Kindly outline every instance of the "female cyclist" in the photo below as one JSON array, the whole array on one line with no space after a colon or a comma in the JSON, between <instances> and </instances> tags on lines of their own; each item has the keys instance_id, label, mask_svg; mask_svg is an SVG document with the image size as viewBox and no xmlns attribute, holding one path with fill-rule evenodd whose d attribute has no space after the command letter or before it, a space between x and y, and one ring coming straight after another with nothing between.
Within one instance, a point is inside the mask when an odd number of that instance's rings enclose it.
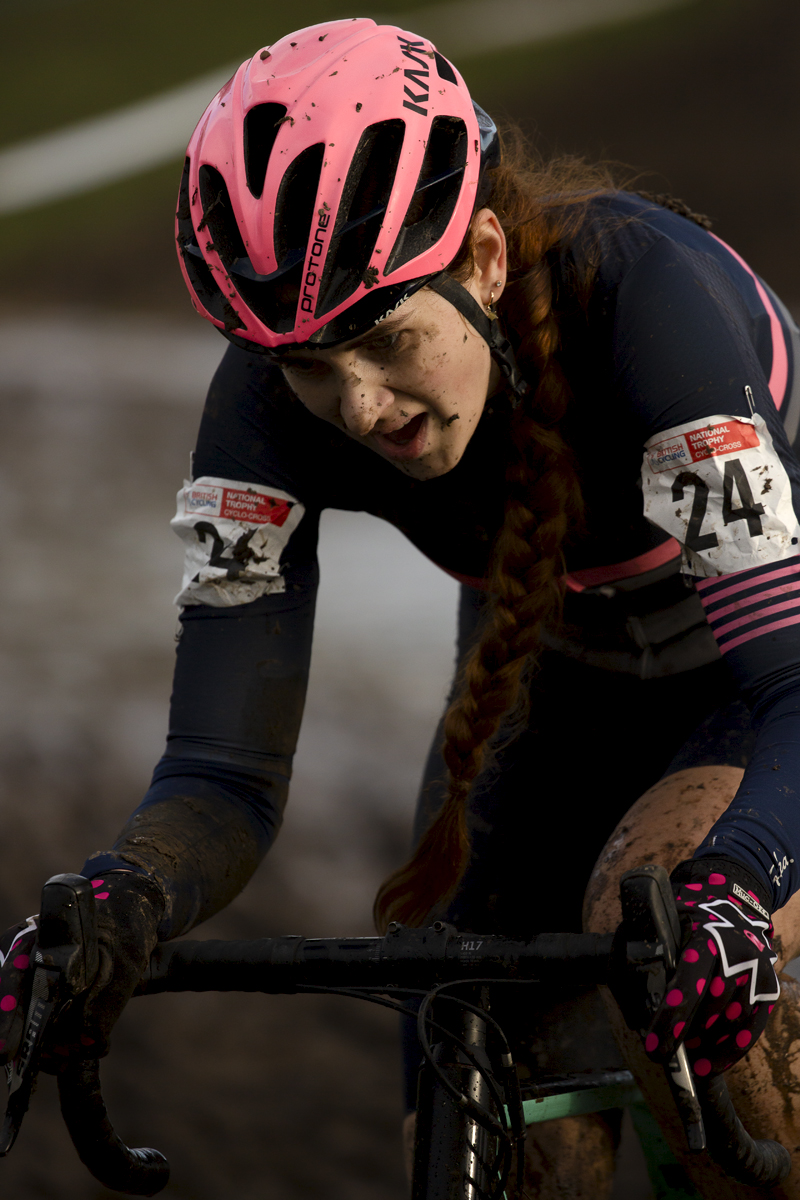
<instances>
[{"instance_id":1,"label":"female cyclist","mask_svg":"<svg viewBox=\"0 0 800 1200\"><path fill-rule=\"evenodd\" d=\"M519 933L582 928L614 929L619 872L637 862L658 861L670 868L685 935L680 965L644 1047L659 1062L684 1040L698 1075L726 1070L752 1047L780 994L774 968L800 950L797 906L800 754L800 470L790 447L800 419L793 322L769 288L684 205L615 190L603 173L574 162L534 163L473 103L457 70L424 38L362 18L306 28L253 55L210 103L189 145L177 212L177 247L193 303L232 343L211 385L194 458L194 476L180 492L175 527L186 546L181 625L169 740L147 795L110 851L94 854L82 869L96 883L104 963L88 1002L61 1039L77 1053L104 1054L110 1031L158 939L176 937L221 909L244 887L279 829L303 706L311 643L319 514L324 507L369 511L391 522L461 584L459 674L425 774L412 859L385 883L376 902L376 922L426 923L434 913L467 930ZM608 1196L619 1120L607 1113L535 1128L529 1166L543 1196ZM611 1065L616 1052L593 997L550 996L538 1015L508 1011L520 1057L562 1069ZM737 1100L751 1126L769 1101L770 1133L794 1145L790 1090L779 1094L769 1070L783 1029L777 1013L758 1049L739 1067ZM5 1007L7 1055L13 1055L24 1015L22 1003ZM408 637L426 614L410 612Z\"/></svg>"}]
</instances>

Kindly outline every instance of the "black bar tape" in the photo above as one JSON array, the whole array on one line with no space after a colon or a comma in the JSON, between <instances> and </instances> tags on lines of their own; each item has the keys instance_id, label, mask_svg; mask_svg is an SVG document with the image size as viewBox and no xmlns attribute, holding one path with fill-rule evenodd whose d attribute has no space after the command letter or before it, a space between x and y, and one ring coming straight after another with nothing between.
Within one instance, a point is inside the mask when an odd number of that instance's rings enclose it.
<instances>
[{"instance_id":1,"label":"black bar tape","mask_svg":"<svg viewBox=\"0 0 800 1200\"><path fill-rule=\"evenodd\" d=\"M756 1140L746 1131L734 1109L724 1076L717 1076L708 1081L696 1080L701 1105L709 1155L731 1178L744 1185L763 1187L777 1184L789 1175L792 1165L791 1155L783 1145L770 1139Z\"/></svg>"},{"instance_id":2,"label":"black bar tape","mask_svg":"<svg viewBox=\"0 0 800 1200\"><path fill-rule=\"evenodd\" d=\"M158 947L151 958L150 971L136 990L137 995L169 991L243 991L290 994L303 987L399 987L428 988L457 979L482 978L555 982L601 983L607 978L613 935L581 934L540 934L526 943L498 937L402 928L384 938L322 939L288 937L247 941L183 941Z\"/></svg>"},{"instance_id":3,"label":"black bar tape","mask_svg":"<svg viewBox=\"0 0 800 1200\"><path fill-rule=\"evenodd\" d=\"M58 1078L61 1112L80 1159L94 1177L106 1187L123 1194L153 1196L162 1190L169 1181L170 1171L168 1160L159 1152L150 1148L130 1149L121 1141L110 1122L100 1089L99 1066L97 1060L84 1060L68 1066Z\"/></svg>"}]
</instances>

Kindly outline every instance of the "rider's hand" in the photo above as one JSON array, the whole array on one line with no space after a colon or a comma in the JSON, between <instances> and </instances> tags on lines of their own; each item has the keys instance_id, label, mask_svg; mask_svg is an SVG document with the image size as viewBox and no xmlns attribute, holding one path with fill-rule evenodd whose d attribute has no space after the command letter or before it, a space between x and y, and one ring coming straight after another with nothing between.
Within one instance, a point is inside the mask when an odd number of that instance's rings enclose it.
<instances>
[{"instance_id":1,"label":"rider's hand","mask_svg":"<svg viewBox=\"0 0 800 1200\"><path fill-rule=\"evenodd\" d=\"M66 1058L74 1056L101 1057L108 1053L110 1033L147 967L150 956L158 940L158 927L165 909L162 892L150 878L136 873L115 871L92 881L96 904L98 943L100 966L95 980L86 993L67 1005L56 1018L47 1039L49 1054L41 1060L43 1069L55 1073Z\"/></svg>"},{"instance_id":2,"label":"rider's hand","mask_svg":"<svg viewBox=\"0 0 800 1200\"><path fill-rule=\"evenodd\" d=\"M87 992L66 1004L53 1018L48 1028L41 1064L43 1070L56 1074L70 1057L101 1057L108 1053L111 1030L146 969L150 955L158 940L158 927L165 909L162 892L149 877L130 872L110 872L92 882L96 904L99 958L99 971ZM17 1055L32 987L34 971L35 918L26 925L17 926L0 937L0 951L9 965L2 964L0 971L0 1041L5 1041L5 1048L0 1044L0 1062L9 1061Z\"/></svg>"},{"instance_id":3,"label":"rider's hand","mask_svg":"<svg viewBox=\"0 0 800 1200\"><path fill-rule=\"evenodd\" d=\"M666 995L645 1038L645 1047L650 1057L661 1062L670 1058L681 1041L685 1044L693 1070L699 1077L723 1072L746 1053L763 1030L781 990L773 965L777 958L771 947L772 921L764 886L739 864L726 858L704 858L682 862L671 875L683 936L677 968L667 984Z\"/></svg>"}]
</instances>

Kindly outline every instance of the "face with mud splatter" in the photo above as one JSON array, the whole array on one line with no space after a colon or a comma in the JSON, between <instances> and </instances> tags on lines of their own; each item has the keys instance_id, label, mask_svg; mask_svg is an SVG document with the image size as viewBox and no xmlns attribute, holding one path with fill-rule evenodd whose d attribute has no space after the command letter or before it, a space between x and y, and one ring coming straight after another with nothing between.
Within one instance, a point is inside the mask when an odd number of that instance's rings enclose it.
<instances>
[{"instance_id":1,"label":"face with mud splatter","mask_svg":"<svg viewBox=\"0 0 800 1200\"><path fill-rule=\"evenodd\" d=\"M290 387L313 415L330 422L413 478L424 480L445 474L458 464L479 422L487 397L499 386L500 376L484 340L445 298L424 288L367 334L334 349L290 351L279 361ZM473 221L476 271L465 285L478 302L485 306L493 290L496 299L505 280L505 243L497 219L489 210L482 210Z\"/></svg>"}]
</instances>

